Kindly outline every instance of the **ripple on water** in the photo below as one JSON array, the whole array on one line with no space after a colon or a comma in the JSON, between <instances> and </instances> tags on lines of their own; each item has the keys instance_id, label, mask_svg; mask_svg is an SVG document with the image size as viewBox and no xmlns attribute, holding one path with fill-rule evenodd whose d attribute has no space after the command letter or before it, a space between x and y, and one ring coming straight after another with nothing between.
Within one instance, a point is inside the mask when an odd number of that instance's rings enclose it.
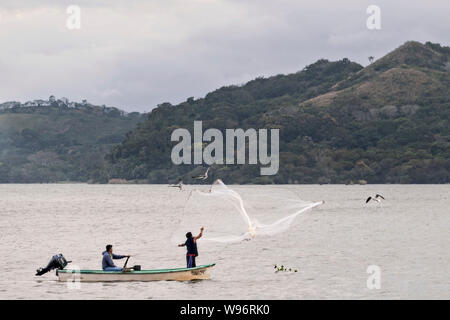
<instances>
[{"instance_id":1,"label":"ripple on water","mask_svg":"<svg viewBox=\"0 0 450 320\"><path fill-rule=\"evenodd\" d=\"M271 237L257 238L248 242L229 245L199 242L200 255L196 263L218 262L212 273L213 280L183 283L171 282L143 283L81 283L81 290L69 289L66 284L57 282L54 271L38 279L34 275L34 270L46 264L53 254L62 253L82 269L97 269L101 267L101 253L107 243L112 243L116 253L132 254L132 264L140 264L145 269L185 266L185 252L170 241L183 218L186 198L189 191L173 193L160 186L76 185L0 185L0 208L8 208L0 212L0 250L2 254L0 265L3 276L0 280L0 298L29 299L57 298L62 299L230 299L264 298L271 299L353 298L357 299L416 298L450 298L450 285L447 278L450 271L448 234L450 198L441 196L449 193L449 185L402 186L398 185L335 186L279 186L292 189L307 200L325 200L326 204L313 210L297 220L287 232ZM231 186L241 195L260 199L255 216L260 221L276 221L279 217L270 216L263 209L273 207L271 201L277 186ZM383 278L381 291L366 289L367 267L372 264L380 266ZM368 194L391 195L382 205L365 205L364 200ZM298 267L299 272L290 274L274 274L273 267L281 264ZM215 207L206 207L204 215L208 215L215 211ZM194 288L197 295L191 296ZM235 223L241 223L239 216Z\"/></svg>"}]
</instances>

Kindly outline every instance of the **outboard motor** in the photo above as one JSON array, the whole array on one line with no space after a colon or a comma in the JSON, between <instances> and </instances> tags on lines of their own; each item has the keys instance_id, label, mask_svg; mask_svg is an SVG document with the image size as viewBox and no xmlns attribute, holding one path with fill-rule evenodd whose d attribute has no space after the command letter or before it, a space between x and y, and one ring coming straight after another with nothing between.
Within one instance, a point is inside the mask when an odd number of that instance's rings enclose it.
<instances>
[{"instance_id":1,"label":"outboard motor","mask_svg":"<svg viewBox=\"0 0 450 320\"><path fill-rule=\"evenodd\" d=\"M72 261L67 261L63 255L59 254L52 257L48 264L45 268L40 268L36 270L36 276L40 276L54 269L58 269L60 270L64 269L66 265Z\"/></svg>"}]
</instances>

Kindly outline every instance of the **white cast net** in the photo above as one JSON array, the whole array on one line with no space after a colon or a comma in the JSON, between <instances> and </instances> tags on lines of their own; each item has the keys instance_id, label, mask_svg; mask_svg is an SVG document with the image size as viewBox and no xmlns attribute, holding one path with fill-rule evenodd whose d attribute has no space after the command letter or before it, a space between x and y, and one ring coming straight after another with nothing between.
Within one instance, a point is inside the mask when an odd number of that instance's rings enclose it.
<instances>
[{"instance_id":1,"label":"white cast net","mask_svg":"<svg viewBox=\"0 0 450 320\"><path fill-rule=\"evenodd\" d=\"M189 191L184 209L175 223L179 225L173 238L182 239L185 233L189 231L197 235L201 226L205 228L203 240L227 243L250 240L259 236L272 236L284 231L288 230L298 216L317 206L321 205L323 201L315 202L302 201L295 192L289 189L267 186L258 186L254 188L235 186L239 193L226 186L219 178L212 185Z\"/></svg>"}]
</instances>

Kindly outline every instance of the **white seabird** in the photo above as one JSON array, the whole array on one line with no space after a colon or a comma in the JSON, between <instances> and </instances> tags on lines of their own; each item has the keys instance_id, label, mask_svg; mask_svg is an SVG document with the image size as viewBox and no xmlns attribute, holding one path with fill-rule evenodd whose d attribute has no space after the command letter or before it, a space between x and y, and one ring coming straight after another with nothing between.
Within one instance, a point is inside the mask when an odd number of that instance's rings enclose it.
<instances>
[{"instance_id":1,"label":"white seabird","mask_svg":"<svg viewBox=\"0 0 450 320\"><path fill-rule=\"evenodd\" d=\"M206 180L208 177L208 173L210 169L210 167L208 167L207 171L202 175L195 176L191 177L194 179L201 180Z\"/></svg>"},{"instance_id":2,"label":"white seabird","mask_svg":"<svg viewBox=\"0 0 450 320\"><path fill-rule=\"evenodd\" d=\"M369 196L366 201L367 204L370 200L373 200L377 202L381 202L381 200L385 200L385 198L381 195L380 194L376 194L376 196L374 197Z\"/></svg>"},{"instance_id":3,"label":"white seabird","mask_svg":"<svg viewBox=\"0 0 450 320\"><path fill-rule=\"evenodd\" d=\"M180 191L182 191L183 187L183 183L182 179L179 179L178 183L173 185L169 185L169 187L175 187L179 188Z\"/></svg>"}]
</instances>

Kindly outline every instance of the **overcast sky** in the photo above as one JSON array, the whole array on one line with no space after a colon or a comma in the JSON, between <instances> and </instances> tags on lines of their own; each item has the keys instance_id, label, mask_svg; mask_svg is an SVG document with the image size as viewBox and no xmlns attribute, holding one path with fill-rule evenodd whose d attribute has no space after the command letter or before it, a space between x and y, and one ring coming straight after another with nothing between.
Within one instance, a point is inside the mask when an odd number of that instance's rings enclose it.
<instances>
[{"instance_id":1,"label":"overcast sky","mask_svg":"<svg viewBox=\"0 0 450 320\"><path fill-rule=\"evenodd\" d=\"M380 57L408 40L429 41L450 45L450 0L369 1L361 0L145 0L60 0L50 1L0 0L0 102L15 100L23 102L34 99L46 99L52 94L75 101L86 99L91 103L118 107L128 111L147 112L161 102L178 103L191 96L198 98L224 85L241 84L256 77L295 72L321 58L336 60L346 57L363 65L368 63L368 56ZM381 8L381 30L370 30L366 27L367 7L373 4ZM81 10L81 29L70 30L65 26L69 15L66 11L69 5L78 5Z\"/></svg>"}]
</instances>

